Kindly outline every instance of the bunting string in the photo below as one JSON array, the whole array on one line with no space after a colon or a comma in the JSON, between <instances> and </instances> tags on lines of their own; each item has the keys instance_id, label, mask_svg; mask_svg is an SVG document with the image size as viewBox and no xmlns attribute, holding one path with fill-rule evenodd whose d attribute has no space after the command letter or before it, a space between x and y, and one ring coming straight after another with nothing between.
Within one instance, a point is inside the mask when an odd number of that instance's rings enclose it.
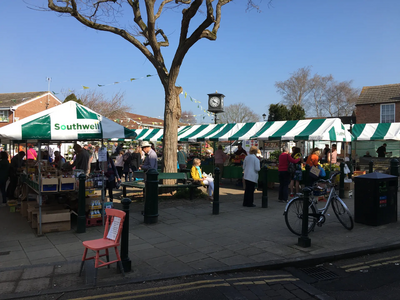
<instances>
[{"instance_id":1,"label":"bunting string","mask_svg":"<svg viewBox=\"0 0 400 300\"><path fill-rule=\"evenodd\" d=\"M121 81L116 81L112 83L104 84L96 84L98 85L93 88L101 87L104 87L112 85L120 84L124 83L131 82L147 78L152 77L157 75L155 74L148 74L148 75L140 77L135 78L131 78L127 80ZM91 89L93 87L82 85L82 88L77 91L79 91ZM51 91L55 95L60 94L60 92ZM70 89L69 92L72 92Z\"/></svg>"}]
</instances>

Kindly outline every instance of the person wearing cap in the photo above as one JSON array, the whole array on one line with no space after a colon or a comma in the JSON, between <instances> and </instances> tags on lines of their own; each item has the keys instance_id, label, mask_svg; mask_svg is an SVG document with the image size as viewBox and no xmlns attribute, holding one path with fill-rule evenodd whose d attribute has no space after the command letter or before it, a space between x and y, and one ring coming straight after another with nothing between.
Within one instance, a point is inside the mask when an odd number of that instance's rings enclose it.
<instances>
[{"instance_id":1,"label":"person wearing cap","mask_svg":"<svg viewBox=\"0 0 400 300\"><path fill-rule=\"evenodd\" d=\"M158 167L157 156L156 152L153 150L150 143L146 141L144 141L141 146L141 147L145 154L145 158L143 163L140 168L141 170L148 171L149 169L153 169L157 170Z\"/></svg>"}]
</instances>

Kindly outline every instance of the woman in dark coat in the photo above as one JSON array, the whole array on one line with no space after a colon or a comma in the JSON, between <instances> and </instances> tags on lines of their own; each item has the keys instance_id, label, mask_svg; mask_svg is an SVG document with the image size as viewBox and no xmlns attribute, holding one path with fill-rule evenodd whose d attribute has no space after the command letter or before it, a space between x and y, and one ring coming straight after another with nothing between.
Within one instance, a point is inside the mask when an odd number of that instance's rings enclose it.
<instances>
[{"instance_id":1,"label":"woman in dark coat","mask_svg":"<svg viewBox=\"0 0 400 300\"><path fill-rule=\"evenodd\" d=\"M110 202L113 202L113 190L116 186L116 179L117 179L119 183L121 180L119 176L113 160L109 155L107 151L107 168L105 171L106 180L105 185L105 195L107 190L108 190Z\"/></svg>"},{"instance_id":2,"label":"woman in dark coat","mask_svg":"<svg viewBox=\"0 0 400 300\"><path fill-rule=\"evenodd\" d=\"M142 164L141 153L141 148L138 146L135 151L135 152L131 154L131 160L130 164L131 166L132 172L138 171L141 164ZM134 179L135 181L135 178Z\"/></svg>"}]
</instances>

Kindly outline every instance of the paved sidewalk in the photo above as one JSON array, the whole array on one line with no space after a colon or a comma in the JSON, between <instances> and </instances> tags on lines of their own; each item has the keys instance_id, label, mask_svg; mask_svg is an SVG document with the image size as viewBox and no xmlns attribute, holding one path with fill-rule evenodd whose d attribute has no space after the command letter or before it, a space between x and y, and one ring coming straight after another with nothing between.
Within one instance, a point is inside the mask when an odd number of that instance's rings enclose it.
<instances>
[{"instance_id":1,"label":"paved sidewalk","mask_svg":"<svg viewBox=\"0 0 400 300\"><path fill-rule=\"evenodd\" d=\"M286 227L283 215L285 204L277 201L277 188L269 191L269 208L261 208L261 192L256 192L255 199L256 208L242 207L243 192L226 181L220 189L220 215L212 215L212 205L206 199L186 200L172 200L159 203L159 223L148 225L143 223L142 203L131 204L130 219L129 256L132 262L132 272L126 274L125 278L118 274L114 264L111 269L103 268L99 270L98 285L108 285L126 282L136 282L187 275L256 267L267 267L271 268L296 264L309 259L320 262L360 251L373 251L381 248L396 247L400 242L399 233L400 223L395 223L374 227L355 223L353 231L347 231L339 222L331 209L323 228L318 227L310 235L312 247L304 248L297 246L298 237L292 234ZM0 207L1 224L0 247L0 299L7 299L58 291L85 288L89 287L84 277L77 277L83 249L82 241L102 237L103 227L95 227L87 228L86 233L77 234L74 229L68 232L52 233L37 238L25 219L18 213L10 213L6 207ZM344 199L350 210L353 211L353 199Z\"/></svg>"}]
</instances>

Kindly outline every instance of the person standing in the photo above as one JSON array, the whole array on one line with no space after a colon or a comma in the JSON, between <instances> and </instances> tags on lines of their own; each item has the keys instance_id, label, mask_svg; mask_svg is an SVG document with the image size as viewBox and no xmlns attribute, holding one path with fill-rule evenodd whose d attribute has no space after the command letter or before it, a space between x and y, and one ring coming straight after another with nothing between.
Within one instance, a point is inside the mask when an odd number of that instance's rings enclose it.
<instances>
[{"instance_id":1,"label":"person standing","mask_svg":"<svg viewBox=\"0 0 400 300\"><path fill-rule=\"evenodd\" d=\"M294 160L295 159L301 158L299 162L295 164L295 172L289 186L290 190L290 196L293 197L294 195L293 191L293 187L295 187L295 192L299 194L299 186L300 182L302 179L302 164L303 162L302 155L300 152L300 148L298 147L293 147L291 156Z\"/></svg>"},{"instance_id":2,"label":"person standing","mask_svg":"<svg viewBox=\"0 0 400 300\"><path fill-rule=\"evenodd\" d=\"M234 154L239 156L243 154L246 155L247 155L247 153L245 149L243 148L241 142L239 145L238 143L238 148L237 150Z\"/></svg>"},{"instance_id":3,"label":"person standing","mask_svg":"<svg viewBox=\"0 0 400 300\"><path fill-rule=\"evenodd\" d=\"M306 163L308 165L311 167L318 167L319 161L320 151L318 148L314 148L311 154L311 155L308 156ZM318 180L318 178L314 178L309 175L309 186L311 186L315 183L314 182Z\"/></svg>"},{"instance_id":4,"label":"person standing","mask_svg":"<svg viewBox=\"0 0 400 300\"><path fill-rule=\"evenodd\" d=\"M378 157L385 157L386 153L387 155L386 148L387 144L385 142L383 145L378 148L376 152L378 153Z\"/></svg>"},{"instance_id":5,"label":"person standing","mask_svg":"<svg viewBox=\"0 0 400 300\"><path fill-rule=\"evenodd\" d=\"M158 166L157 156L156 152L152 149L152 146L153 145L146 141L144 141L141 146L141 147L145 154L145 158L143 163L140 168L141 169L144 171L148 171L149 169L153 169L157 170Z\"/></svg>"},{"instance_id":6,"label":"person standing","mask_svg":"<svg viewBox=\"0 0 400 300\"><path fill-rule=\"evenodd\" d=\"M28 146L27 155L27 159L30 160L36 160L37 158L37 153L35 149L34 149L32 144L29 144Z\"/></svg>"},{"instance_id":7,"label":"person standing","mask_svg":"<svg viewBox=\"0 0 400 300\"><path fill-rule=\"evenodd\" d=\"M96 145L93 151L92 157L91 164L90 168L92 172L99 170L98 157L99 145Z\"/></svg>"},{"instance_id":8,"label":"person standing","mask_svg":"<svg viewBox=\"0 0 400 300\"><path fill-rule=\"evenodd\" d=\"M6 184L9 176L9 169L10 165L8 159L8 153L4 151L0 152L0 190L2 197L2 202L4 206L7 202Z\"/></svg>"},{"instance_id":9,"label":"person standing","mask_svg":"<svg viewBox=\"0 0 400 300\"><path fill-rule=\"evenodd\" d=\"M328 163L330 162L331 152L330 147L329 149L329 144L325 144L325 147L322 152L321 158L321 162L324 163Z\"/></svg>"},{"instance_id":10,"label":"person standing","mask_svg":"<svg viewBox=\"0 0 400 300\"><path fill-rule=\"evenodd\" d=\"M337 146L338 145L334 144L332 146L331 156L330 154L330 160L331 164L337 164Z\"/></svg>"},{"instance_id":11,"label":"person standing","mask_svg":"<svg viewBox=\"0 0 400 300\"><path fill-rule=\"evenodd\" d=\"M125 177L125 182L133 180L132 179L132 171L130 165L131 165L132 155L130 151L128 149L123 155L123 173Z\"/></svg>"},{"instance_id":12,"label":"person standing","mask_svg":"<svg viewBox=\"0 0 400 300\"><path fill-rule=\"evenodd\" d=\"M289 153L289 149L287 146L283 146L283 151L279 157L279 165L278 169L279 181L279 190L278 201L281 202L287 202L288 200L288 187L291 180L291 177L289 172L288 171L289 163L293 163L295 164L299 162L300 158L295 159L290 156Z\"/></svg>"},{"instance_id":13,"label":"person standing","mask_svg":"<svg viewBox=\"0 0 400 300\"><path fill-rule=\"evenodd\" d=\"M105 175L107 179L104 189L105 189L105 195L107 190L109 195L110 202L113 202L113 190L116 186L116 178L119 183L121 179L118 175L118 173L115 165L113 160L109 155L107 151L107 168L105 174Z\"/></svg>"},{"instance_id":14,"label":"person standing","mask_svg":"<svg viewBox=\"0 0 400 300\"><path fill-rule=\"evenodd\" d=\"M187 165L187 155L185 151L184 151L182 146L180 144L178 147L177 157L179 168L180 170L185 169L186 169Z\"/></svg>"},{"instance_id":15,"label":"person standing","mask_svg":"<svg viewBox=\"0 0 400 300\"><path fill-rule=\"evenodd\" d=\"M116 158L115 159L115 164L119 177L122 178L124 162L123 159L124 151L120 150Z\"/></svg>"},{"instance_id":16,"label":"person standing","mask_svg":"<svg viewBox=\"0 0 400 300\"><path fill-rule=\"evenodd\" d=\"M90 171L90 167L89 162L90 158L90 154L78 144L74 144L73 148L76 154L76 157L73 163L72 162L72 167L76 166L76 169L80 169L84 171L85 175L88 176Z\"/></svg>"},{"instance_id":17,"label":"person standing","mask_svg":"<svg viewBox=\"0 0 400 300\"><path fill-rule=\"evenodd\" d=\"M258 181L258 173L260 170L260 160L256 156L258 150L256 146L251 146L249 153L244 160L243 165L244 175L243 177L245 181L245 191L244 195L243 206L248 207L255 207L254 200L254 193L255 187Z\"/></svg>"},{"instance_id":18,"label":"person standing","mask_svg":"<svg viewBox=\"0 0 400 300\"><path fill-rule=\"evenodd\" d=\"M66 162L66 161L63 156L61 156L59 151L58 150L54 151L54 153L55 158L54 161L54 165L57 169L61 169L62 167Z\"/></svg>"},{"instance_id":19,"label":"person standing","mask_svg":"<svg viewBox=\"0 0 400 300\"><path fill-rule=\"evenodd\" d=\"M23 159L25 156L25 151L21 151L11 159L11 163L9 169L9 173L10 181L7 190L7 197L10 199L14 199L14 193L16 188L18 184L18 178L23 166Z\"/></svg>"},{"instance_id":20,"label":"person standing","mask_svg":"<svg viewBox=\"0 0 400 300\"><path fill-rule=\"evenodd\" d=\"M219 145L217 150L215 152L214 157L215 167L219 168L220 171L219 176L219 180L221 186L221 181L224 169L224 164L226 160L228 157L223 151L222 145Z\"/></svg>"}]
</instances>

